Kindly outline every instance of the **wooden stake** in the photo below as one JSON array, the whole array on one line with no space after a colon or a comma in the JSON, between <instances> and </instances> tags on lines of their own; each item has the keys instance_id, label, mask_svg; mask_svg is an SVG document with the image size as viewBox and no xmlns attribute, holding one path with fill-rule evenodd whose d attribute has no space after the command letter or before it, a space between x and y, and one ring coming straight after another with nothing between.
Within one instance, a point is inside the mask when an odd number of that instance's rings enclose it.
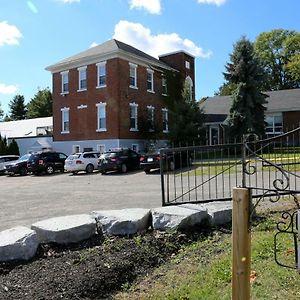
<instances>
[{"instance_id":1,"label":"wooden stake","mask_svg":"<svg viewBox=\"0 0 300 300\"><path fill-rule=\"evenodd\" d=\"M250 300L250 277L251 255L251 234L249 225L251 190L246 188L233 188L233 199L232 222L232 300Z\"/></svg>"}]
</instances>

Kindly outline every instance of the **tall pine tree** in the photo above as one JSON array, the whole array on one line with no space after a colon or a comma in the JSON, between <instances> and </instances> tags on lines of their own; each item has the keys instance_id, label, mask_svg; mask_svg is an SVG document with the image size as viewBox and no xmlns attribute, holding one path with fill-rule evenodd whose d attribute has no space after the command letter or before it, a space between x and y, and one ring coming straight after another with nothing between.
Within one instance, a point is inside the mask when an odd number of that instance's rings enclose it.
<instances>
[{"instance_id":1,"label":"tall pine tree","mask_svg":"<svg viewBox=\"0 0 300 300\"><path fill-rule=\"evenodd\" d=\"M9 106L10 110L10 114L9 116L11 120L22 120L26 118L26 113L27 111L25 103L25 99L23 95L17 95L10 101Z\"/></svg>"},{"instance_id":2,"label":"tall pine tree","mask_svg":"<svg viewBox=\"0 0 300 300\"><path fill-rule=\"evenodd\" d=\"M261 92L261 84L264 75L260 63L254 54L253 44L243 36L234 46L233 52L230 56L230 61L226 66L227 71L224 75L225 79L231 84L235 84L236 88L233 93L232 98L232 104L229 115L227 119L229 127L230 138L240 137L244 134L249 133L255 133L262 136L265 132L264 112L266 108L264 106L267 102L266 100L267 96Z\"/></svg>"}]
</instances>

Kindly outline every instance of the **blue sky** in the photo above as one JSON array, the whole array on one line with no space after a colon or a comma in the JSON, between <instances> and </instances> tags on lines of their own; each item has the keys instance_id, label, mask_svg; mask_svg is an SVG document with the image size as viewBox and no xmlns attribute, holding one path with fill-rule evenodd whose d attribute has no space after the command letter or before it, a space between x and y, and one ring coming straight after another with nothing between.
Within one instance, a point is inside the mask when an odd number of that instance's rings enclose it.
<instances>
[{"instance_id":1,"label":"blue sky","mask_svg":"<svg viewBox=\"0 0 300 300\"><path fill-rule=\"evenodd\" d=\"M262 32L280 28L300 31L300 1L294 0L150 0L0 0L0 102L4 111L8 113L8 104L16 94L24 95L26 104L30 101L39 88L52 87L51 73L45 71L45 67L65 58L87 49L93 45L100 44L110 39L115 38L138 48L154 56L178 50L184 50L196 56L196 98L200 99L205 96L212 96L224 81L222 73L232 51L234 43L243 35L253 41Z\"/></svg>"}]
</instances>

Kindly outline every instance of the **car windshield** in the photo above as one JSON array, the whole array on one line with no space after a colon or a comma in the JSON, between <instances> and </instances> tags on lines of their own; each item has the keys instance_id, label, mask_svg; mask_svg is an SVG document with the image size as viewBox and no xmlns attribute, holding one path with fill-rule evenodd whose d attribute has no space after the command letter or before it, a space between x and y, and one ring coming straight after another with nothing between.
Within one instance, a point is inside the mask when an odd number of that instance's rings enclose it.
<instances>
[{"instance_id":1,"label":"car windshield","mask_svg":"<svg viewBox=\"0 0 300 300\"><path fill-rule=\"evenodd\" d=\"M28 160L28 159L30 156L30 154L26 154L22 156L18 159L21 161Z\"/></svg>"},{"instance_id":2,"label":"car windshield","mask_svg":"<svg viewBox=\"0 0 300 300\"><path fill-rule=\"evenodd\" d=\"M151 149L145 154L148 155L159 155L160 154L160 150L158 149Z\"/></svg>"},{"instance_id":3,"label":"car windshield","mask_svg":"<svg viewBox=\"0 0 300 300\"><path fill-rule=\"evenodd\" d=\"M69 156L68 155L67 160L71 160L78 159L80 156L80 154L74 154Z\"/></svg>"}]
</instances>

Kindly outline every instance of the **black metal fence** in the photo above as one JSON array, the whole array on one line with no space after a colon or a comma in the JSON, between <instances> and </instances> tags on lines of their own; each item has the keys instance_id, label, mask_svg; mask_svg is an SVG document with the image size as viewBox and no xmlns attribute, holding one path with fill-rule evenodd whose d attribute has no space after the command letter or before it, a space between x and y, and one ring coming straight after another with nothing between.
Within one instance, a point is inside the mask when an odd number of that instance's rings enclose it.
<instances>
[{"instance_id":1,"label":"black metal fence","mask_svg":"<svg viewBox=\"0 0 300 300\"><path fill-rule=\"evenodd\" d=\"M295 195L300 193L300 185L299 181L300 175L300 127L285 134L267 139L259 140L255 135L251 134L244 136L242 142L208 146L196 146L160 149L161 175L162 202L163 206L179 204L231 200L233 187L246 187L251 188L253 197L259 199L266 196L278 198L282 195Z\"/></svg>"}]
</instances>

